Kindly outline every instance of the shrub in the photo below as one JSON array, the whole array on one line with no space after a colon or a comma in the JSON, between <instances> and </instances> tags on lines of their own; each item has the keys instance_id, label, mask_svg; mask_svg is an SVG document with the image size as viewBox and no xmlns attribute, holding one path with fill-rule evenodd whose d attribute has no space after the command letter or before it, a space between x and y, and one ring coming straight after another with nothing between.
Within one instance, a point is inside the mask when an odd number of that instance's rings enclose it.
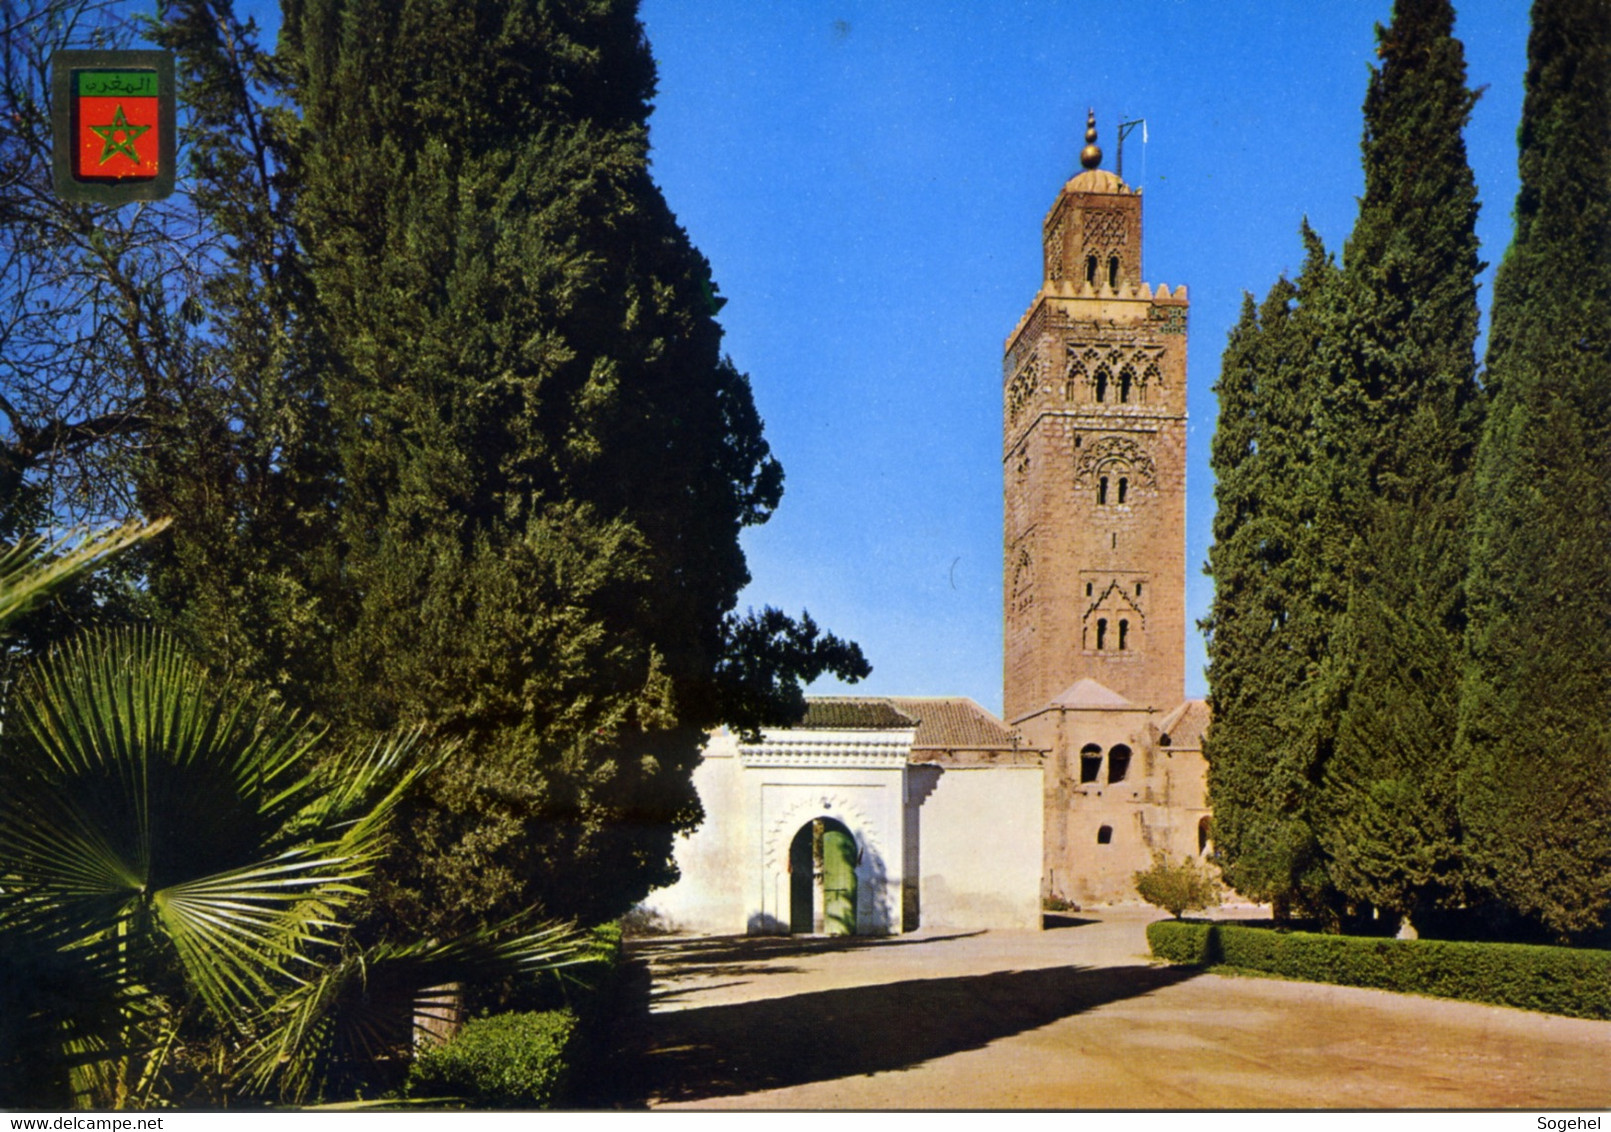
<instances>
[{"instance_id":1,"label":"shrub","mask_svg":"<svg viewBox=\"0 0 1611 1132\"><path fill-rule=\"evenodd\" d=\"M1148 924L1146 934L1151 950L1156 957L1170 962L1191 965L1204 965L1210 961L1211 930L1214 925L1176 920L1163 920Z\"/></svg>"},{"instance_id":2,"label":"shrub","mask_svg":"<svg viewBox=\"0 0 1611 1132\"><path fill-rule=\"evenodd\" d=\"M1148 940L1157 958L1199 965L1213 963L1308 981L1363 987L1488 1003L1575 1017L1611 1020L1611 952L1524 944L1372 938L1281 931L1228 924L1191 924L1163 922L1148 927Z\"/></svg>"},{"instance_id":3,"label":"shrub","mask_svg":"<svg viewBox=\"0 0 1611 1132\"><path fill-rule=\"evenodd\" d=\"M452 1100L476 1109L550 1108L563 1099L572 1075L571 1055L578 1021L570 1010L498 1014L468 1022L454 1039L419 1052L409 1073L408 1096Z\"/></svg>"},{"instance_id":4,"label":"shrub","mask_svg":"<svg viewBox=\"0 0 1611 1132\"><path fill-rule=\"evenodd\" d=\"M1178 864L1171 864L1162 853L1157 853L1151 868L1135 874L1135 883L1139 895L1149 903L1166 910L1178 919L1186 911L1202 910L1220 904L1220 886L1218 880L1206 866L1187 856Z\"/></svg>"}]
</instances>

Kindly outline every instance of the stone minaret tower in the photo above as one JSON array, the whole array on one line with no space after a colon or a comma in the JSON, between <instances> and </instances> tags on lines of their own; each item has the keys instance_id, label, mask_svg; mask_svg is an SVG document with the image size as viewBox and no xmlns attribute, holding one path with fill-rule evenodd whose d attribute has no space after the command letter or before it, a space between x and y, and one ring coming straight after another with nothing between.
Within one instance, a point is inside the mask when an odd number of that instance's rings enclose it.
<instances>
[{"instance_id":1,"label":"stone minaret tower","mask_svg":"<svg viewBox=\"0 0 1611 1132\"><path fill-rule=\"evenodd\" d=\"M1183 700L1187 301L1185 289L1142 283L1142 196L1102 169L1093 113L1088 120L1081 172L1063 186L1043 225L1044 281L1027 312L1007 340L1004 362L1005 598L1004 714L1009 723L1041 707L1082 678L1094 679L1140 707L1168 711Z\"/></svg>"}]
</instances>

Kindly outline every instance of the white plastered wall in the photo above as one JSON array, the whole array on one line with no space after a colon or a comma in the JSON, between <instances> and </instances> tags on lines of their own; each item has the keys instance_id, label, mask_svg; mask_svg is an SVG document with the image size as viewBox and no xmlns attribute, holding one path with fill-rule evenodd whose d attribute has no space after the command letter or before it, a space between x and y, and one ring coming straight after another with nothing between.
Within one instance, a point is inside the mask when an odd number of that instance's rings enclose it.
<instances>
[{"instance_id":1,"label":"white plastered wall","mask_svg":"<svg viewBox=\"0 0 1611 1132\"><path fill-rule=\"evenodd\" d=\"M919 895L914 903L918 925L926 929L1007 929L1036 930L1040 929L1044 798L1042 771L1039 766L942 767L926 763L911 768L909 821L917 821L919 857L914 870L919 880Z\"/></svg>"},{"instance_id":2,"label":"white plastered wall","mask_svg":"<svg viewBox=\"0 0 1611 1132\"><path fill-rule=\"evenodd\" d=\"M694 832L678 838L673 849L681 878L671 886L652 892L643 904L668 928L702 934L732 934L744 932L746 817L742 803L741 770L736 739L725 730L712 734L692 779L706 816Z\"/></svg>"}]
</instances>

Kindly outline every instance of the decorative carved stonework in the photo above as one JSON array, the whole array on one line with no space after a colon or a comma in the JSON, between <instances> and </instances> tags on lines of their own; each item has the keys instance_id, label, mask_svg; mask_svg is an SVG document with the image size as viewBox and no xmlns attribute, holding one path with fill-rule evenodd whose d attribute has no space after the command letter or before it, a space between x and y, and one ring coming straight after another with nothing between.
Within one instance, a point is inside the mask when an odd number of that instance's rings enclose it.
<instances>
[{"instance_id":1,"label":"decorative carved stonework","mask_svg":"<svg viewBox=\"0 0 1611 1132\"><path fill-rule=\"evenodd\" d=\"M1037 384L1036 364L1032 361L1015 375L1009 386L1007 394L1007 405L1009 421L1016 421L1035 393Z\"/></svg>"},{"instance_id":2,"label":"decorative carved stonework","mask_svg":"<svg viewBox=\"0 0 1611 1132\"><path fill-rule=\"evenodd\" d=\"M1104 436L1083 447L1075 463L1074 480L1076 487L1090 487L1100 475L1115 466L1126 467L1137 488L1155 486L1156 476L1154 461L1145 448L1130 437L1120 436Z\"/></svg>"},{"instance_id":3,"label":"decorative carved stonework","mask_svg":"<svg viewBox=\"0 0 1611 1132\"><path fill-rule=\"evenodd\" d=\"M1104 255L1115 251L1128 243L1128 227L1124 211L1116 208L1095 208L1087 206L1084 213L1083 234L1083 253Z\"/></svg>"},{"instance_id":4,"label":"decorative carved stonework","mask_svg":"<svg viewBox=\"0 0 1611 1132\"><path fill-rule=\"evenodd\" d=\"M1187 309L1183 306L1154 304L1149 309L1149 319L1159 324L1159 331L1166 334L1183 335L1187 334Z\"/></svg>"},{"instance_id":5,"label":"decorative carved stonework","mask_svg":"<svg viewBox=\"0 0 1611 1132\"><path fill-rule=\"evenodd\" d=\"M1012 582L1011 593L1014 609L1020 613L1030 609L1034 600L1033 587L1035 579L1034 561L1028 546L1021 546L1018 551Z\"/></svg>"}]
</instances>

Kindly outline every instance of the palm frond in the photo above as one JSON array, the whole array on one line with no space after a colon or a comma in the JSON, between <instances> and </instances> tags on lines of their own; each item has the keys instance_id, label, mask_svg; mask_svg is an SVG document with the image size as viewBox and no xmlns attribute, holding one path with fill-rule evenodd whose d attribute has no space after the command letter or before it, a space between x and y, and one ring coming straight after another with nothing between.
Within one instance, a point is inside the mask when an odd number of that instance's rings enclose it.
<instances>
[{"instance_id":1,"label":"palm frond","mask_svg":"<svg viewBox=\"0 0 1611 1132\"><path fill-rule=\"evenodd\" d=\"M405 790L435 763L418 733L402 734L316 771L314 750L322 732L240 688L218 684L160 633L129 631L85 637L60 647L22 676L0 759L0 934L26 931L53 963L99 963L96 993L111 1013L58 1042L78 1086L95 1090L100 1104L150 1090L172 1030L144 1023L136 1006L155 993L171 1002L194 994L214 1021L240 1034L287 992L308 988L346 931L341 921L380 854L386 821Z\"/></svg>"},{"instance_id":2,"label":"palm frond","mask_svg":"<svg viewBox=\"0 0 1611 1132\"><path fill-rule=\"evenodd\" d=\"M75 541L72 536L53 542L28 539L0 553L0 627L71 580L101 565L112 556L166 528L171 520L162 519L151 523L130 523Z\"/></svg>"},{"instance_id":3,"label":"palm frond","mask_svg":"<svg viewBox=\"0 0 1611 1132\"><path fill-rule=\"evenodd\" d=\"M377 1065L391 1064L400 1072L406 1066L423 991L448 984L534 978L589 959L590 937L567 924L532 924L528 917L519 917L440 941L387 942L348 954L284 996L263 1016L264 1030L243 1061L243 1076L251 1089L295 1104L339 1090L352 1079L373 1073Z\"/></svg>"}]
</instances>

